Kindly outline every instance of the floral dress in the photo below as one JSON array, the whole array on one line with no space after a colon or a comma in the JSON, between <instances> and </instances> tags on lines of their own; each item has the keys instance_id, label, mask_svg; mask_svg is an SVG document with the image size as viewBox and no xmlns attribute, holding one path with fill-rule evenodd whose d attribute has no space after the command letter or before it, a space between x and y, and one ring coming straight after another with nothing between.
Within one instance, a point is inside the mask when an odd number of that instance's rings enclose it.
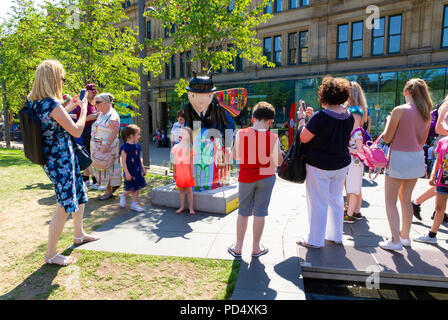
<instances>
[{"instance_id":1,"label":"floral dress","mask_svg":"<svg viewBox=\"0 0 448 320\"><path fill-rule=\"evenodd\" d=\"M42 126L43 144L43 151L47 158L47 163L42 166L45 172L53 184L55 189L57 202L65 209L66 213L73 213L79 210L79 205L88 202L86 186L83 181L77 158L76 158L73 147L72 140L69 133L62 128L50 115L53 109L61 104L50 97L45 99L33 101L32 105L41 121Z\"/></svg>"},{"instance_id":2,"label":"floral dress","mask_svg":"<svg viewBox=\"0 0 448 320\"><path fill-rule=\"evenodd\" d=\"M143 175L144 170L143 169L141 161L141 146L138 144L134 144L124 143L120 149L120 156L123 151L126 153L126 165L130 175L131 175L132 179L131 181L124 180L124 187L125 191L137 191L145 187L146 185L145 179ZM124 173L125 179L127 174Z\"/></svg>"}]
</instances>

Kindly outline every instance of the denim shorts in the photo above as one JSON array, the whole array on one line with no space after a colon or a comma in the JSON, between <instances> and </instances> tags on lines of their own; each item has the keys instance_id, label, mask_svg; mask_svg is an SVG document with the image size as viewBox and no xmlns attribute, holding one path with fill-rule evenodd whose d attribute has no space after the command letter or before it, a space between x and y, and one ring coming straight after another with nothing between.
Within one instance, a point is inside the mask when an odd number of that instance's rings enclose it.
<instances>
[{"instance_id":1,"label":"denim shorts","mask_svg":"<svg viewBox=\"0 0 448 320\"><path fill-rule=\"evenodd\" d=\"M439 193L443 194L448 195L448 187L443 187L437 186L436 188L436 192Z\"/></svg>"},{"instance_id":2,"label":"denim shorts","mask_svg":"<svg viewBox=\"0 0 448 320\"><path fill-rule=\"evenodd\" d=\"M249 216L253 215L257 217L264 217L268 215L268 209L270 201L273 188L276 180L276 176L275 175L252 183L245 183L239 182L239 215L245 216Z\"/></svg>"}]
</instances>

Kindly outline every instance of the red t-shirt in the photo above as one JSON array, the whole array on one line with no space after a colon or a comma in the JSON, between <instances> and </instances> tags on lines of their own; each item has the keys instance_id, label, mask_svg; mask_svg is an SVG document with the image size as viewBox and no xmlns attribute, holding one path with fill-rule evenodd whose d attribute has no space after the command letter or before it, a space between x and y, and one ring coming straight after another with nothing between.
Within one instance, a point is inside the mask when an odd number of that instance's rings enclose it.
<instances>
[{"instance_id":1,"label":"red t-shirt","mask_svg":"<svg viewBox=\"0 0 448 320\"><path fill-rule=\"evenodd\" d=\"M244 183L252 183L269 177L276 174L276 166L273 161L274 146L278 143L278 136L270 131L258 131L251 128L241 129L238 134L239 146L240 169L238 181Z\"/></svg>"}]
</instances>

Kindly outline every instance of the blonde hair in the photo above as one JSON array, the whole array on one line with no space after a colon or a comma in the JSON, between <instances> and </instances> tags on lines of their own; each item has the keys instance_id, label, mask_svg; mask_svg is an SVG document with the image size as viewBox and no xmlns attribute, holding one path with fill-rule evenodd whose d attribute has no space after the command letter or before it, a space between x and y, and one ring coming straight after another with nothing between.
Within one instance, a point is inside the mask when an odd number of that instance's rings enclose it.
<instances>
[{"instance_id":1,"label":"blonde hair","mask_svg":"<svg viewBox=\"0 0 448 320\"><path fill-rule=\"evenodd\" d=\"M32 101L39 100L47 98L51 98L56 99L61 101L62 97L63 79L65 72L62 65L59 61L55 60L45 60L37 67L32 90L28 95L28 99Z\"/></svg>"},{"instance_id":2,"label":"blonde hair","mask_svg":"<svg viewBox=\"0 0 448 320\"><path fill-rule=\"evenodd\" d=\"M359 106L362 110L363 111L362 124L367 122L368 120L368 116L367 103L364 92L361 86L356 82L351 81L353 82L350 82L350 96L348 102L347 100L347 105L348 107Z\"/></svg>"},{"instance_id":3,"label":"blonde hair","mask_svg":"<svg viewBox=\"0 0 448 320\"><path fill-rule=\"evenodd\" d=\"M108 93L102 93L97 95L96 95L94 99L95 101L99 101L108 103L113 104L114 98L114 96L112 94Z\"/></svg>"},{"instance_id":4,"label":"blonde hair","mask_svg":"<svg viewBox=\"0 0 448 320\"><path fill-rule=\"evenodd\" d=\"M431 118L431 112L433 108L433 104L427 84L424 80L416 78L409 80L406 85L404 89L411 95L418 109L420 110L422 117L425 121L429 121Z\"/></svg>"}]
</instances>

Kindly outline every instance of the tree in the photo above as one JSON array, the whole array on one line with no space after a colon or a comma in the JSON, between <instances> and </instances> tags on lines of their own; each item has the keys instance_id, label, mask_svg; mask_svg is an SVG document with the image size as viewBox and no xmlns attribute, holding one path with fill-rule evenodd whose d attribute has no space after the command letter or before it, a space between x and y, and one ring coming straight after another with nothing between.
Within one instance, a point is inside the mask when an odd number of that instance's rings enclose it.
<instances>
[{"instance_id":1,"label":"tree","mask_svg":"<svg viewBox=\"0 0 448 320\"><path fill-rule=\"evenodd\" d=\"M156 0L152 2L156 9L149 11L145 14L161 21L162 25L169 35L168 41L161 38L148 41L148 45L156 50L149 57L145 58L144 65L146 69L151 71L156 77L163 72L163 66L170 61L171 56L185 52L192 51L191 62L198 61L200 68L197 73L205 74L210 68L217 71L221 68L234 69L233 61L238 56L256 64L274 67L275 65L267 60L260 45L261 41L257 38L256 27L273 16L263 12L269 0L262 0L260 4L254 6L252 0ZM188 81L182 78L175 88L179 95L185 92Z\"/></svg>"},{"instance_id":2,"label":"tree","mask_svg":"<svg viewBox=\"0 0 448 320\"><path fill-rule=\"evenodd\" d=\"M0 97L2 100L3 111L5 116L5 138L7 146L10 146L10 123L11 115L15 114L23 105L27 95L31 91L35 70L39 63L45 58L48 53L48 42L45 36L45 28L44 17L35 9L31 0L15 0L12 6L13 12L9 20L0 25L0 76L2 93Z\"/></svg>"},{"instance_id":3,"label":"tree","mask_svg":"<svg viewBox=\"0 0 448 320\"><path fill-rule=\"evenodd\" d=\"M28 94L31 90L36 68L44 60L53 58L59 60L65 68L67 80L64 87L64 93L75 94L88 83L92 82L97 84L100 91L112 93L120 103L135 106L135 100L140 93L139 77L137 70L142 61L138 56L137 30L129 27L119 27L127 18L120 0L61 0L57 3L47 1L38 11L34 6L32 0L13 0L13 16L0 27L0 41L3 45L0 49L0 56L4 62L0 67L0 77L6 80L6 91L13 113L17 112L23 105ZM118 109L129 111L125 108L117 106Z\"/></svg>"},{"instance_id":4,"label":"tree","mask_svg":"<svg viewBox=\"0 0 448 320\"><path fill-rule=\"evenodd\" d=\"M140 78L137 71L142 62L138 55L139 46L137 40L137 28L133 29L127 26L119 27L128 18L125 13L120 0L85 0L79 1L61 0L58 5L47 3L44 7L47 12L47 35L52 38L52 55L60 61L66 69L66 87L71 93L76 93L88 83L96 83L100 91L112 93L117 101L129 105L135 105L135 99L140 95ZM125 107L115 106L122 111L129 112Z\"/></svg>"}]
</instances>

